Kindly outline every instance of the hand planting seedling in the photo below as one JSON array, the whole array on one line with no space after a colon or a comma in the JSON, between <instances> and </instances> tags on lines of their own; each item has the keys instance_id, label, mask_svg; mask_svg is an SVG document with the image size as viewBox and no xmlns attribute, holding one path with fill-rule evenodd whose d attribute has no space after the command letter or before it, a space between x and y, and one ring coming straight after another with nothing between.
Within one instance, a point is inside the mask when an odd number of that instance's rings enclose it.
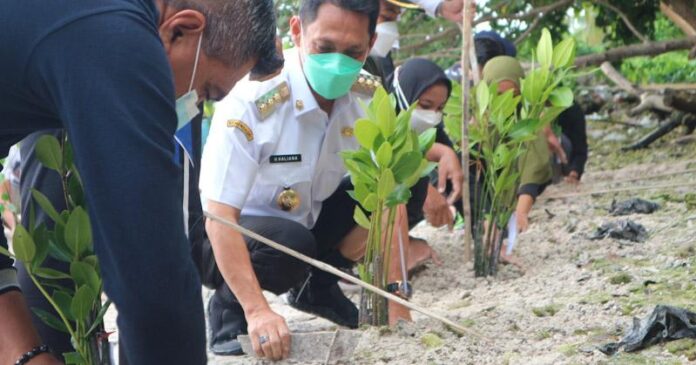
<instances>
[{"instance_id":1,"label":"hand planting seedling","mask_svg":"<svg viewBox=\"0 0 696 365\"><path fill-rule=\"evenodd\" d=\"M60 143L55 137L47 135L39 139L36 146L36 156L44 166L60 175L63 188L66 210L58 212L46 196L36 190L31 191L34 200L55 224L49 229L45 224L35 225L34 206L30 207L28 222L28 229L20 224L16 225L12 241L14 254L0 247L0 252L23 263L30 278L59 316L37 308L32 308L35 314L53 329L69 334L75 351L63 354L66 364L90 365L97 364L110 364L109 345L104 333L103 318L111 302L102 303L102 281L97 258L93 251L93 240L90 219L85 208L83 188L80 176L73 162L71 146L65 136ZM69 273L44 266L48 257L59 261L69 268Z\"/></svg>"},{"instance_id":2,"label":"hand planting seedling","mask_svg":"<svg viewBox=\"0 0 696 365\"><path fill-rule=\"evenodd\" d=\"M361 205L355 208L354 218L359 225L369 231L363 263L358 265L359 275L362 280L383 289L387 286L387 272L389 268L389 253L392 247L397 206L407 203L411 196L410 188L431 171L435 165L424 159L424 153L434 144L435 130L430 128L419 136L411 127L412 107L398 114L395 110L396 102L383 88L378 88L370 104L365 107L367 117L356 121L354 130L355 136L360 145L359 150L342 152L342 156L354 187L351 196ZM363 290L360 307L360 324L387 325L387 301L381 297Z\"/></svg>"}]
</instances>

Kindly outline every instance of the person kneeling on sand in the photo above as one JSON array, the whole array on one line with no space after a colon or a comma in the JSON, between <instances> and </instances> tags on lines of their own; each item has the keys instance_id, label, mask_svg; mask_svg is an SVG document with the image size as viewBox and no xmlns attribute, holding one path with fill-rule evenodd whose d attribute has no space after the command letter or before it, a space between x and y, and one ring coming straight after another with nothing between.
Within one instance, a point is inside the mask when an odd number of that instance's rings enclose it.
<instances>
[{"instance_id":1,"label":"person kneeling on sand","mask_svg":"<svg viewBox=\"0 0 696 365\"><path fill-rule=\"evenodd\" d=\"M236 223L308 256L313 257L339 268L349 268L364 255L367 230L357 226L353 218L356 203L348 194L352 187L339 152L358 148L353 129L355 121L365 116L361 101L367 103L381 81L360 71L375 39L375 27L379 9L378 0L302 0L299 16L291 19L290 30L296 48L286 51L284 70L266 82L241 82L216 108L209 137L203 153L200 186L202 196L210 213ZM217 355L242 355L238 335L248 333L256 354L274 360L287 358L290 348L290 334L286 320L271 309L261 290L267 290L277 294L287 293L287 300L292 307L321 316L343 326L354 328L358 327L358 308L339 288L337 278L252 239L244 239L240 233L216 221L207 220L206 228L215 257L209 264L213 278L203 277L203 282L216 289L208 307L212 350ZM402 280L399 264L399 245L394 245L388 277L389 284ZM410 313L405 307L389 302L389 321L393 324L399 319L410 319ZM405 208L400 206L397 218L404 238L408 238Z\"/></svg>"}]
</instances>

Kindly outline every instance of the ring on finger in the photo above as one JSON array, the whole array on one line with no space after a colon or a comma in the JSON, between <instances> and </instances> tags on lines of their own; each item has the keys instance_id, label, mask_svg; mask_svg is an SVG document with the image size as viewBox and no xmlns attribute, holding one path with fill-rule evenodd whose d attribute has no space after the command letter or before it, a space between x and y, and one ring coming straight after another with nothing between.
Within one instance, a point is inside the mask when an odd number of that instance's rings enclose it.
<instances>
[{"instance_id":1,"label":"ring on finger","mask_svg":"<svg viewBox=\"0 0 696 365\"><path fill-rule=\"evenodd\" d=\"M262 345L268 342L269 340L268 336L262 335L260 336L259 337L259 341L260 345Z\"/></svg>"}]
</instances>

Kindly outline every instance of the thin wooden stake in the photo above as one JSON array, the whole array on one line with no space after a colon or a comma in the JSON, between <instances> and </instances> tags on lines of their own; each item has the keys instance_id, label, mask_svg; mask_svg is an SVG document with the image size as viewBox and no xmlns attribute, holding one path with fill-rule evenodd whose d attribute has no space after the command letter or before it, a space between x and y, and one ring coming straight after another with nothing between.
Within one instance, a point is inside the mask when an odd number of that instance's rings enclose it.
<instances>
[{"instance_id":1,"label":"thin wooden stake","mask_svg":"<svg viewBox=\"0 0 696 365\"><path fill-rule=\"evenodd\" d=\"M265 244L273 248L319 269L337 276L387 299L395 302L439 321L448 326L455 331L462 335L468 335L480 339L487 339L487 338L448 319L427 309L419 306L354 277L318 260L314 259L258 234L239 225L229 221L211 213L204 211L205 216L210 219L235 230L248 237Z\"/></svg>"},{"instance_id":2,"label":"thin wooden stake","mask_svg":"<svg viewBox=\"0 0 696 365\"><path fill-rule=\"evenodd\" d=\"M462 193L462 201L465 227L464 238L464 258L465 262L469 262L472 258L472 216L470 200L469 155L469 136L468 125L470 118L470 113L469 102L471 86L470 84L471 72L476 72L479 70L472 70L471 57L471 51L473 47L472 24L473 15L472 12L472 0L465 0L464 4L462 26L462 53L461 57L462 77L462 92L461 99L462 103L461 144L463 180Z\"/></svg>"}]
</instances>

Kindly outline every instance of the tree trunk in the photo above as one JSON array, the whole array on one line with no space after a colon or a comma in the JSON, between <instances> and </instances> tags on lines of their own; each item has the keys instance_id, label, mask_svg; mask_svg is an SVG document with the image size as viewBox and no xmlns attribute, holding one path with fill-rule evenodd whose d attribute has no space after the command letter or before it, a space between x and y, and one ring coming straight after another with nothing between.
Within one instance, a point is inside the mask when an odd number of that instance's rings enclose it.
<instances>
[{"instance_id":1,"label":"tree trunk","mask_svg":"<svg viewBox=\"0 0 696 365\"><path fill-rule=\"evenodd\" d=\"M615 48L603 53L593 54L578 57L575 62L576 67L584 67L598 65L604 62L613 62L622 60L628 58L640 56L658 55L664 53L677 50L690 49L696 45L696 36L675 40L663 41L638 44Z\"/></svg>"}]
</instances>

